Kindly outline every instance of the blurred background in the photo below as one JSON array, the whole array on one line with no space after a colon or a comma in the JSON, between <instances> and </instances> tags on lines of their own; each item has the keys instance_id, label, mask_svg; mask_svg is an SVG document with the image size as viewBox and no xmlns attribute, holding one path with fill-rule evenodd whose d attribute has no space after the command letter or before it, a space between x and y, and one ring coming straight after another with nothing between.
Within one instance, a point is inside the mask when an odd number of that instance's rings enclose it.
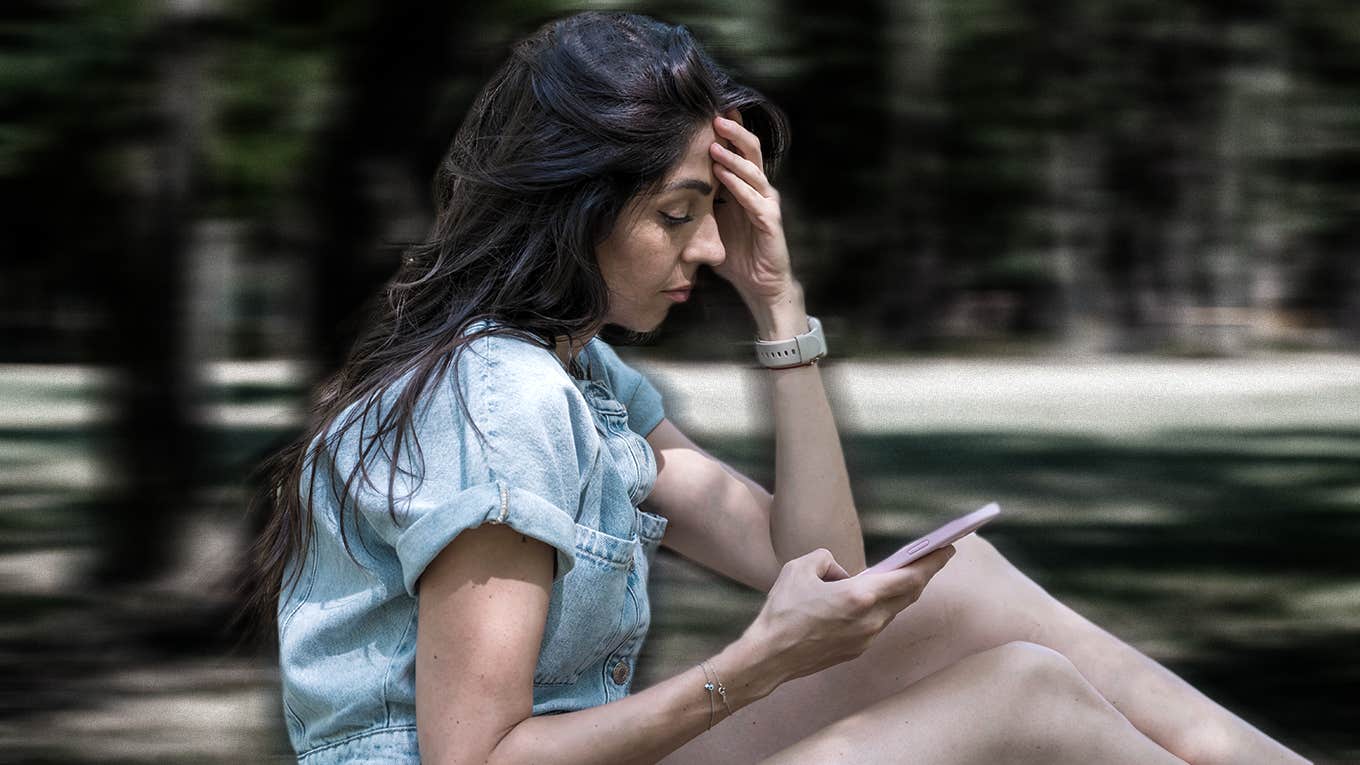
<instances>
[{"instance_id":1,"label":"blurred background","mask_svg":"<svg viewBox=\"0 0 1360 765\"><path fill-rule=\"evenodd\" d=\"M299 432L309 387L336 366L403 246L427 233L433 170L476 93L516 40L550 18L583 8L626 8L687 25L720 63L786 108L793 144L778 178L796 270L833 349L825 369L873 561L939 521L996 499L1010 512L987 536L1038 582L1257 725L1320 762L1360 761L1360 524L1360 6L1348 0L1087 0L882 0L635 3L177 0L9 1L0 10L0 712L0 752L25 762L241 762L287 757L273 646L251 642L232 620L245 545L262 520L245 514L250 468ZM774 455L762 378L751 366L752 323L727 285L708 272L652 345L623 351L665 391L671 418L724 459L771 487ZM635 689L679 671L741 634L762 596L663 553L653 576L655 618Z\"/></svg>"}]
</instances>

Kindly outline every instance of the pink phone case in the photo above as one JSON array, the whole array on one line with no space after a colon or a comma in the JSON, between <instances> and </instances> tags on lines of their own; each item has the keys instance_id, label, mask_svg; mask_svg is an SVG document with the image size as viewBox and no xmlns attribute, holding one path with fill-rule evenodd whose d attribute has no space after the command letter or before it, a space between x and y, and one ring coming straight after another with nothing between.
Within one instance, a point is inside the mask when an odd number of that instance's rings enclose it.
<instances>
[{"instance_id":1,"label":"pink phone case","mask_svg":"<svg viewBox=\"0 0 1360 765\"><path fill-rule=\"evenodd\" d=\"M893 570L906 565L936 550L951 544L967 534L976 530L1000 514L1000 507L994 502L946 524L924 536L910 542L882 561L859 573L878 573Z\"/></svg>"}]
</instances>

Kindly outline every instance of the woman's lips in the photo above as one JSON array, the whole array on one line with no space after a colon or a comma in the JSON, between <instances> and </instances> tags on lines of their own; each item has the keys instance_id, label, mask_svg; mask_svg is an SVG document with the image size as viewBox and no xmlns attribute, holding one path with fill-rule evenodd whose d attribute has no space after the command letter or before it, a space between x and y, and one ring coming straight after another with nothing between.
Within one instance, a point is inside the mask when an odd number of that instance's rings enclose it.
<instances>
[{"instance_id":1,"label":"woman's lips","mask_svg":"<svg viewBox=\"0 0 1360 765\"><path fill-rule=\"evenodd\" d=\"M691 291L687 289L685 290L666 291L662 292L676 302L682 303L688 300Z\"/></svg>"}]
</instances>

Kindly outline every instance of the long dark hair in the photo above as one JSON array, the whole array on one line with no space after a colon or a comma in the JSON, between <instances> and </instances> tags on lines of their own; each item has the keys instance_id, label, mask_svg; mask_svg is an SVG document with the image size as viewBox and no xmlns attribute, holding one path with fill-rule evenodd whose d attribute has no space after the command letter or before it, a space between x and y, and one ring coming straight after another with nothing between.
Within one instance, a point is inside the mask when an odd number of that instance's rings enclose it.
<instances>
[{"instance_id":1,"label":"long dark hair","mask_svg":"<svg viewBox=\"0 0 1360 765\"><path fill-rule=\"evenodd\" d=\"M704 53L686 28L631 13L590 11L548 22L514 45L508 58L478 95L437 170L433 185L437 216L427 241L409 246L367 325L339 370L318 387L308 423L300 438L261 464L251 511L267 513L267 524L251 549L255 578L246 608L258 627L272 626L278 596L296 585L303 561L313 540L313 501L299 492L305 473L311 486L320 457L350 428L359 423L360 456L335 498L347 497L360 475L372 486L367 470L375 450L397 467L405 443L421 461L411 426L419 396L457 362L457 352L467 341L495 332L510 333L553 350L559 337L580 338L603 323L608 295L594 253L632 202L654 194L706 120L731 108L740 109L745 126L760 137L767 175L772 178L788 143L787 121L781 110L751 88L736 83ZM399 468L388 471L388 510L396 517L394 486ZM466 333L469 323L491 318L500 328ZM365 430L373 407L379 407L373 433ZM342 521L341 538L353 558Z\"/></svg>"}]
</instances>

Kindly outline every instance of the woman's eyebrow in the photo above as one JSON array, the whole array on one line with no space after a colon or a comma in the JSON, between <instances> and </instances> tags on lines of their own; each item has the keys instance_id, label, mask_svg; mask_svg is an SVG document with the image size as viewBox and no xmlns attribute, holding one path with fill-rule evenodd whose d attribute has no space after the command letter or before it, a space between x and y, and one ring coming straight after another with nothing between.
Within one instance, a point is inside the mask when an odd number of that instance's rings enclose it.
<instances>
[{"instance_id":1,"label":"woman's eyebrow","mask_svg":"<svg viewBox=\"0 0 1360 765\"><path fill-rule=\"evenodd\" d=\"M703 180L695 178L689 178L672 182L663 189L663 193L667 193L680 190L696 190L705 196L709 195L713 193L713 187L707 182Z\"/></svg>"}]
</instances>

